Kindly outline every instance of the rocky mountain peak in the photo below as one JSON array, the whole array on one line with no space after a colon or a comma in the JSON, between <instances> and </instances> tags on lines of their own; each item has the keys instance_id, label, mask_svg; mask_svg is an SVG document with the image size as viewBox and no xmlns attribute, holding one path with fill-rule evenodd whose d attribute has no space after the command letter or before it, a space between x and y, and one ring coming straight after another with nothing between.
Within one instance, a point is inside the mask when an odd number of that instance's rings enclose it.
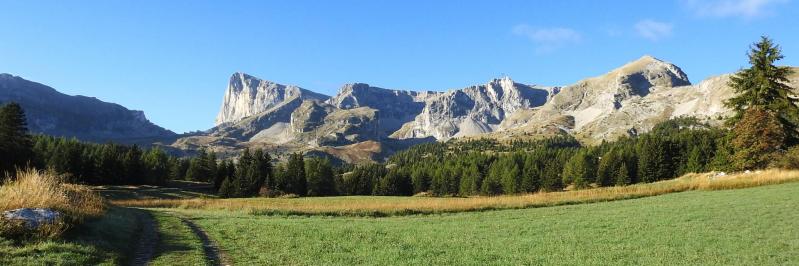
<instances>
[{"instance_id":1,"label":"rocky mountain peak","mask_svg":"<svg viewBox=\"0 0 799 266\"><path fill-rule=\"evenodd\" d=\"M310 91L309 91L293 85L285 85L257 78L253 76L240 72L236 72L231 77L226 90L221 108L216 120L216 125L228 123L233 123L265 111L296 98L314 100L325 100L330 97Z\"/></svg>"},{"instance_id":2,"label":"rocky mountain peak","mask_svg":"<svg viewBox=\"0 0 799 266\"><path fill-rule=\"evenodd\" d=\"M606 77L618 79L625 81L641 83L645 82L649 84L640 84L645 86L672 87L692 85L687 76L680 68L673 64L648 55L645 55L634 61L628 63L612 71L605 75Z\"/></svg>"}]
</instances>

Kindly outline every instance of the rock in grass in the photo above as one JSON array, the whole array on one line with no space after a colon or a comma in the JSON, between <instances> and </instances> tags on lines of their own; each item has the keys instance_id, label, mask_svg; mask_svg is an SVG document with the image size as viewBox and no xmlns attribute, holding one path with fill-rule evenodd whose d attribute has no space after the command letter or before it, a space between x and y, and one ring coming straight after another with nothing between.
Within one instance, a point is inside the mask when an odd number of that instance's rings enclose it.
<instances>
[{"instance_id":1,"label":"rock in grass","mask_svg":"<svg viewBox=\"0 0 799 266\"><path fill-rule=\"evenodd\" d=\"M27 229L36 229L43 225L56 223L63 215L59 212L53 209L39 208L22 208L3 212L2 213L2 218L11 221L19 221L24 223Z\"/></svg>"}]
</instances>

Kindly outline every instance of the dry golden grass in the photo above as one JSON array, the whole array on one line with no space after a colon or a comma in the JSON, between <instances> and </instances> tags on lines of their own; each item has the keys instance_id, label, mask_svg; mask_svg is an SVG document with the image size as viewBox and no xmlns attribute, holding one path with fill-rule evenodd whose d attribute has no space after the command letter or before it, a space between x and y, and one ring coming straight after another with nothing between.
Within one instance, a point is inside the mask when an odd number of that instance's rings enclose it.
<instances>
[{"instance_id":1,"label":"dry golden grass","mask_svg":"<svg viewBox=\"0 0 799 266\"><path fill-rule=\"evenodd\" d=\"M64 220L51 226L40 228L36 234L40 236L51 237L57 236L71 224L80 223L86 218L102 216L106 208L104 200L99 194L84 186L69 184L65 184L62 178L53 173L31 169L18 171L15 180L0 186L0 211L11 210L21 208L48 208L58 210L64 214ZM17 230L19 225L5 220L0 226L0 232L5 231Z\"/></svg>"},{"instance_id":2,"label":"dry golden grass","mask_svg":"<svg viewBox=\"0 0 799 266\"><path fill-rule=\"evenodd\" d=\"M158 208L177 208L246 211L255 214L337 215L370 216L383 216L425 213L437 213L526 208L585 203L637 198L693 190L717 190L742 188L799 181L799 171L775 170L768 170L754 173L744 173L722 176L717 176L713 173L697 174L688 174L682 177L670 180L646 184L641 184L619 187L608 187L562 192L546 192L530 194L489 197L445 198L417 197L341 197L284 199L262 198L238 199L153 199L112 201L114 204L133 207Z\"/></svg>"}]
</instances>

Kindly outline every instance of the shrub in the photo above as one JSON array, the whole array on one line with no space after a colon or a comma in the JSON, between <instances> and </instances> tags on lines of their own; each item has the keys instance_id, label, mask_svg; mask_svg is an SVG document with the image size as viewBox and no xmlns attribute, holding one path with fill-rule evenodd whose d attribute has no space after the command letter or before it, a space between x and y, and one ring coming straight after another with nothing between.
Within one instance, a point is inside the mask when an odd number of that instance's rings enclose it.
<instances>
[{"instance_id":1,"label":"shrub","mask_svg":"<svg viewBox=\"0 0 799 266\"><path fill-rule=\"evenodd\" d=\"M793 169L799 169L799 146L794 146L786 151L778 154L774 155L775 159L770 165L770 168Z\"/></svg>"}]
</instances>

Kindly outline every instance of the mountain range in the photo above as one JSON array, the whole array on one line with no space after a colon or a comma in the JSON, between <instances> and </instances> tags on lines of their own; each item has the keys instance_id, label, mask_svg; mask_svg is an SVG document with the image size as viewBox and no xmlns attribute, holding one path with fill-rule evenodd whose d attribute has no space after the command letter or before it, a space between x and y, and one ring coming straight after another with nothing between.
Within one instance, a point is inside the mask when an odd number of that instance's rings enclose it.
<instances>
[{"instance_id":1,"label":"mountain range","mask_svg":"<svg viewBox=\"0 0 799 266\"><path fill-rule=\"evenodd\" d=\"M646 132L659 122L675 117L695 117L708 123L717 125L732 113L722 104L735 94L728 84L730 74L712 77L693 85L686 74L674 64L649 56L644 56L602 75L582 80L567 86L544 86L519 83L506 76L483 84L444 91L414 91L385 89L362 83L345 84L334 96L323 95L294 85L284 85L242 73L234 73L230 78L214 127L200 133L178 136L147 121L141 112L128 110L120 106L81 96L65 96L46 86L8 75L0 75L0 101L18 100L30 112L31 130L48 134L77 137L89 140L106 140L151 137L161 137L158 142L171 148L190 151L207 147L221 154L233 156L243 148L264 148L277 154L301 151L351 162L375 161L413 144L454 139L491 138L504 140L569 134L588 144ZM793 87L799 84L799 67L790 79ZM75 120L83 121L78 124L67 122Z\"/></svg>"}]
</instances>

